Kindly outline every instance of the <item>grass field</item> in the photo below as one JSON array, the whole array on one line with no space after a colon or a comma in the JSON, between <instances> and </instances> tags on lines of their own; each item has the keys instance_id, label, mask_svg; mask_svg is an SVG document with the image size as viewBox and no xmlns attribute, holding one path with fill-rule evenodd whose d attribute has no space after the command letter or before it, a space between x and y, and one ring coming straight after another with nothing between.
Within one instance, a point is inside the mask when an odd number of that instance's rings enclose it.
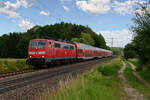
<instances>
[{"instance_id":1,"label":"grass field","mask_svg":"<svg viewBox=\"0 0 150 100\"><path fill-rule=\"evenodd\" d=\"M99 66L99 67L95 69L91 72L80 77L75 81L75 80L69 83L65 84L60 84L60 88L59 93L57 93L54 95L48 96L48 99L46 100L127 100L125 94L121 88L120 83L119 85L119 80L117 76L117 72L120 68L122 65L120 59L115 59L110 62L106 64L103 66Z\"/></svg>"},{"instance_id":2,"label":"grass field","mask_svg":"<svg viewBox=\"0 0 150 100\"><path fill-rule=\"evenodd\" d=\"M145 98L146 96L149 100L150 98L150 88L147 87L141 82L133 75L132 70L129 64L127 64L127 67L124 73L125 73L125 77L126 77L129 83L132 87L136 89L140 92L145 95ZM136 63L137 63L137 62L136 61Z\"/></svg>"},{"instance_id":3,"label":"grass field","mask_svg":"<svg viewBox=\"0 0 150 100\"><path fill-rule=\"evenodd\" d=\"M0 59L0 72L6 72L17 71L25 69L28 69L32 67L28 65L26 65L26 59Z\"/></svg>"}]
</instances>

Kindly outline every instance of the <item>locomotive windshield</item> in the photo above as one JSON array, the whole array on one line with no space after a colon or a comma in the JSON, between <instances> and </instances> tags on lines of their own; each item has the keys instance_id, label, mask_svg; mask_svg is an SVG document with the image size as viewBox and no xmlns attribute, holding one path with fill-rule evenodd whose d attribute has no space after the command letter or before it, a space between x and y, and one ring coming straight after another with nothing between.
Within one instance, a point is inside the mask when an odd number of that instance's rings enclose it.
<instances>
[{"instance_id":1,"label":"locomotive windshield","mask_svg":"<svg viewBox=\"0 0 150 100\"><path fill-rule=\"evenodd\" d=\"M45 47L46 45L46 41L31 41L30 44L31 49L32 48L37 47Z\"/></svg>"}]
</instances>

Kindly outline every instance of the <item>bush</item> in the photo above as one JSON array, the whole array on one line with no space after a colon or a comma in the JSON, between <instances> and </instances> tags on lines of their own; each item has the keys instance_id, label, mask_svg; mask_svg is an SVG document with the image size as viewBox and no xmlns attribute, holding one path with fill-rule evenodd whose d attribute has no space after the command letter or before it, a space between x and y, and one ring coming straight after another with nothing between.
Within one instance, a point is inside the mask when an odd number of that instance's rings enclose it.
<instances>
[{"instance_id":1,"label":"bush","mask_svg":"<svg viewBox=\"0 0 150 100\"><path fill-rule=\"evenodd\" d=\"M136 57L136 55L134 51L125 51L124 54L125 59L134 58Z\"/></svg>"}]
</instances>

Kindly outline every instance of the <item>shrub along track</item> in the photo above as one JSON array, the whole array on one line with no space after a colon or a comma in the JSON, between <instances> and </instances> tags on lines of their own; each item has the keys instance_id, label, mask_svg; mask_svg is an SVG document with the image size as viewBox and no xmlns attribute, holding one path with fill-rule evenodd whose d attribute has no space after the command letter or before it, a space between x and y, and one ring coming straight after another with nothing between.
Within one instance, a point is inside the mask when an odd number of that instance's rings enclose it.
<instances>
[{"instance_id":1,"label":"shrub along track","mask_svg":"<svg viewBox=\"0 0 150 100\"><path fill-rule=\"evenodd\" d=\"M94 65L102 63L111 59L112 59L112 57L110 58L106 58L95 60L88 61L79 63L77 63L70 65L65 65L57 68L57 67L53 69L46 69L45 71L39 72L34 72L34 74L29 75L21 77L15 78L11 78L8 80L0 80L0 94L2 94L11 91L9 90L14 90L18 88L24 87L28 85L32 85L31 84L39 82L43 80L50 79L54 77L62 76L63 74L67 74L71 73L74 74L78 73L82 73L87 69L91 69L92 67L90 66L94 66Z\"/></svg>"}]
</instances>

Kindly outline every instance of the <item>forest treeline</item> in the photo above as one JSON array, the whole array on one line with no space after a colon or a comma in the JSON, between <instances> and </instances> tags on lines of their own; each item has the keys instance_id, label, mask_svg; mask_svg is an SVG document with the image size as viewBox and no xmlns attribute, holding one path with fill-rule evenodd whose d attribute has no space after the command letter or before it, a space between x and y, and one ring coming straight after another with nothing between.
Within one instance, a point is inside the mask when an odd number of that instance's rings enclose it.
<instances>
[{"instance_id":1,"label":"forest treeline","mask_svg":"<svg viewBox=\"0 0 150 100\"><path fill-rule=\"evenodd\" d=\"M137 13L135 17L133 18L134 26L132 26L132 29L131 27L134 37L134 38L132 42L132 43L127 44L125 47L124 51L124 55L126 59L131 58L138 58L139 61L141 65L144 65L149 66L150 64L150 13L148 8L150 4L150 3L146 3L148 4L142 5L141 10L142 12L141 13ZM146 67L149 69L150 69L150 67Z\"/></svg>"},{"instance_id":2,"label":"forest treeline","mask_svg":"<svg viewBox=\"0 0 150 100\"><path fill-rule=\"evenodd\" d=\"M73 41L75 41L85 43L94 46L106 49L110 49L108 48L110 47L106 46L106 43L102 35L100 33L99 35L94 32L87 26L79 25L68 23L60 22L62 23L58 23L53 25L37 26L39 25L33 27L32 29L27 30L27 32L19 33L20 32L15 32L7 34L0 36L0 57L3 58L9 58L7 57L14 58L25 58L27 57L27 53L29 40L37 38L40 38L49 37L55 40Z\"/></svg>"}]
</instances>

